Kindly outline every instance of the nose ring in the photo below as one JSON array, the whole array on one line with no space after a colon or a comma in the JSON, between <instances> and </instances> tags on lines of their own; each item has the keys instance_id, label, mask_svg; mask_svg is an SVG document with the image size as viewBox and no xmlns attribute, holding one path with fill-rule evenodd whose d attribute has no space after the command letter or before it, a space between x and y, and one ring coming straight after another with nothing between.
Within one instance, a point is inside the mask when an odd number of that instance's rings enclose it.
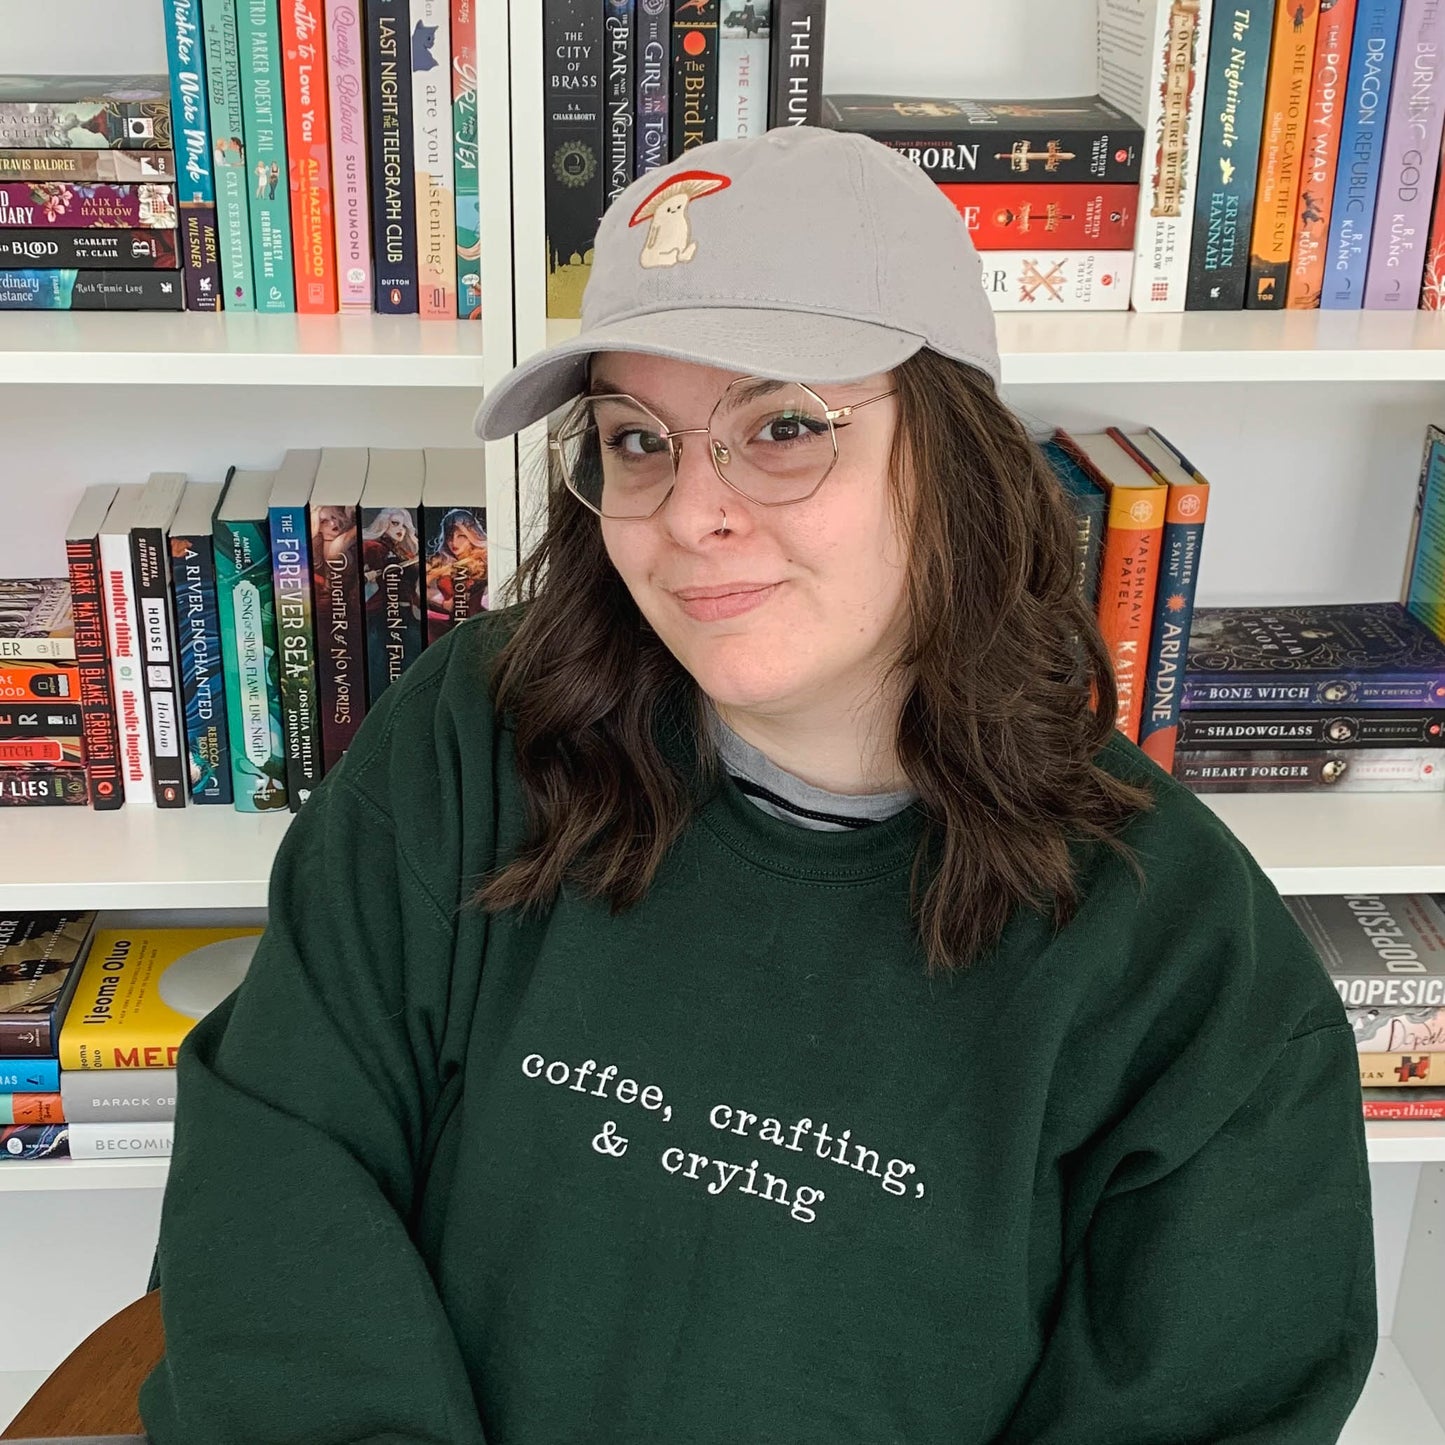
<instances>
[{"instance_id":1,"label":"nose ring","mask_svg":"<svg viewBox=\"0 0 1445 1445\"><path fill-rule=\"evenodd\" d=\"M726 513L724 508L720 508L723 519L722 525L718 528L713 530L715 535L722 535L727 532Z\"/></svg>"}]
</instances>

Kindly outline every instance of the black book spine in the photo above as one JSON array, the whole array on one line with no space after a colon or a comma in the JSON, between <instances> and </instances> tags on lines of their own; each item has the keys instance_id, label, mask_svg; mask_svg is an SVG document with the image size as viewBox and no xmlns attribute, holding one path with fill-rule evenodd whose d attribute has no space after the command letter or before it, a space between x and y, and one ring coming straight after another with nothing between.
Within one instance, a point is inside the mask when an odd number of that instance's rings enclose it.
<instances>
[{"instance_id":1,"label":"black book spine","mask_svg":"<svg viewBox=\"0 0 1445 1445\"><path fill-rule=\"evenodd\" d=\"M230 804L234 801L223 672L218 599L215 572L213 534L170 537L170 545L174 608L178 635L178 662L186 733L188 786L194 804Z\"/></svg>"},{"instance_id":2,"label":"black book spine","mask_svg":"<svg viewBox=\"0 0 1445 1445\"><path fill-rule=\"evenodd\" d=\"M634 83L634 35L636 31L635 0L606 0L605 16L606 116L605 154L606 170L605 194L607 205L630 184L636 174L633 138L635 110Z\"/></svg>"},{"instance_id":3,"label":"black book spine","mask_svg":"<svg viewBox=\"0 0 1445 1445\"><path fill-rule=\"evenodd\" d=\"M547 255L547 315L555 317L579 317L581 297L590 269L590 254L604 205L603 18L601 0L544 0L544 143L546 162L544 197Z\"/></svg>"},{"instance_id":4,"label":"black book spine","mask_svg":"<svg viewBox=\"0 0 1445 1445\"><path fill-rule=\"evenodd\" d=\"M0 230L0 268L52 268L138 270L165 270L178 268L178 255L175 232L148 228L122 229L37 229Z\"/></svg>"},{"instance_id":5,"label":"black book spine","mask_svg":"<svg viewBox=\"0 0 1445 1445\"><path fill-rule=\"evenodd\" d=\"M1117 159L1127 155L1138 156L1143 133L1136 130L1108 132L1092 129L1064 131L1046 138L995 131L966 132L951 136L874 133L873 138L914 162L931 181L952 183L1029 181L1042 184L1102 182L1108 184L1138 184L1138 163ZM1113 146L1102 177L1094 173L1092 156Z\"/></svg>"},{"instance_id":6,"label":"black book spine","mask_svg":"<svg viewBox=\"0 0 1445 1445\"><path fill-rule=\"evenodd\" d=\"M416 314L418 309L416 210L408 6L405 0L366 0L365 15L367 46L367 136L375 275L375 310L388 314Z\"/></svg>"},{"instance_id":7,"label":"black book spine","mask_svg":"<svg viewBox=\"0 0 1445 1445\"><path fill-rule=\"evenodd\" d=\"M637 0L635 31L636 135L635 174L639 175L667 163L670 157L671 23L669 0Z\"/></svg>"},{"instance_id":8,"label":"black book spine","mask_svg":"<svg viewBox=\"0 0 1445 1445\"><path fill-rule=\"evenodd\" d=\"M671 153L674 160L690 149L717 139L719 76L718 70L719 0L674 0L672 54L673 59L672 128Z\"/></svg>"},{"instance_id":9,"label":"black book spine","mask_svg":"<svg viewBox=\"0 0 1445 1445\"><path fill-rule=\"evenodd\" d=\"M184 808L187 790L177 653L167 578L168 542L161 528L132 528L130 541L141 643L145 664L142 675L148 725L148 743L156 805L161 808Z\"/></svg>"},{"instance_id":10,"label":"black book spine","mask_svg":"<svg viewBox=\"0 0 1445 1445\"><path fill-rule=\"evenodd\" d=\"M85 271L64 269L0 269L0 310L155 311L182 311L184 295L179 272Z\"/></svg>"},{"instance_id":11,"label":"black book spine","mask_svg":"<svg viewBox=\"0 0 1445 1445\"><path fill-rule=\"evenodd\" d=\"M91 806L99 810L114 810L124 805L124 786L119 758L119 737L113 696L101 585L101 572L98 542L94 537L68 539L66 546L80 692L86 772Z\"/></svg>"},{"instance_id":12,"label":"black book spine","mask_svg":"<svg viewBox=\"0 0 1445 1445\"><path fill-rule=\"evenodd\" d=\"M768 127L786 125L820 125L822 116L824 39L826 0L773 0Z\"/></svg>"}]
</instances>

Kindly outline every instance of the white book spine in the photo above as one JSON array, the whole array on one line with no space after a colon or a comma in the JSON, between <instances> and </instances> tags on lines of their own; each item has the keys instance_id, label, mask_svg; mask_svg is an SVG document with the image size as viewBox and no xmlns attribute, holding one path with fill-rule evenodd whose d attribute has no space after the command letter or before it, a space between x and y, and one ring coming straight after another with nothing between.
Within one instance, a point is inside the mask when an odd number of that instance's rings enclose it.
<instances>
[{"instance_id":1,"label":"white book spine","mask_svg":"<svg viewBox=\"0 0 1445 1445\"><path fill-rule=\"evenodd\" d=\"M981 253L984 285L994 312L1123 311L1129 309L1131 277L1135 267L1135 253L1127 251L988 251Z\"/></svg>"},{"instance_id":2,"label":"white book spine","mask_svg":"<svg viewBox=\"0 0 1445 1445\"><path fill-rule=\"evenodd\" d=\"M1132 287L1134 310L1183 312L1188 277L1213 0L1098 0L1099 93L1128 114L1143 118L1144 158Z\"/></svg>"},{"instance_id":3,"label":"white book spine","mask_svg":"<svg viewBox=\"0 0 1445 1445\"><path fill-rule=\"evenodd\" d=\"M150 1157L168 1157L172 1154L174 1123L169 1121L144 1123L102 1122L69 1124L68 1129L70 1156L74 1159L108 1159Z\"/></svg>"},{"instance_id":4,"label":"white book spine","mask_svg":"<svg viewBox=\"0 0 1445 1445\"><path fill-rule=\"evenodd\" d=\"M98 536L105 616L119 745L119 756L127 804L154 808L155 802L146 717L146 702L129 533L102 533Z\"/></svg>"},{"instance_id":5,"label":"white book spine","mask_svg":"<svg viewBox=\"0 0 1445 1445\"><path fill-rule=\"evenodd\" d=\"M60 1072L60 1090L64 1117L71 1124L149 1124L174 1118L176 1095L176 1069L108 1069L98 1071L67 1069Z\"/></svg>"},{"instance_id":6,"label":"white book spine","mask_svg":"<svg viewBox=\"0 0 1445 1445\"><path fill-rule=\"evenodd\" d=\"M419 316L454 319L457 314L456 277L456 234L449 0L410 0L414 171L416 213Z\"/></svg>"},{"instance_id":7,"label":"white book spine","mask_svg":"<svg viewBox=\"0 0 1445 1445\"><path fill-rule=\"evenodd\" d=\"M758 135L767 129L769 85L769 42L766 29L761 35L748 36L746 29L723 24L719 46L718 139L740 139ZM755 10L766 16L767 6L755 6Z\"/></svg>"}]
</instances>

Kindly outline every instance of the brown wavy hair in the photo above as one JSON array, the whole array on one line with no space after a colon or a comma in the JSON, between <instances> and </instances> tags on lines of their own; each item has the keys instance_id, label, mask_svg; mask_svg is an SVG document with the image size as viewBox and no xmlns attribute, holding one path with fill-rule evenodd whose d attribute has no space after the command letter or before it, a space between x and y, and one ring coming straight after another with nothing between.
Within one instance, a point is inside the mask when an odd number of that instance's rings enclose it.
<instances>
[{"instance_id":1,"label":"brown wavy hair","mask_svg":"<svg viewBox=\"0 0 1445 1445\"><path fill-rule=\"evenodd\" d=\"M1074 516L1046 460L982 372L924 349L894 369L899 418L889 464L893 501L909 541L907 641L894 661L907 683L896 735L897 756L918 797L925 824L912 872L911 905L929 974L967 966L995 942L1017 907L1049 910L1057 928L1071 917L1079 898L1077 843L1102 843L1139 866L1117 833L1130 816L1151 806L1151 793L1102 769L1094 759L1112 733L1117 693L1106 649L1077 585ZM549 477L546 529L512 581L510 599L527 603L491 677L495 704L515 728L516 762L528 810L530 834L516 856L487 877L476 899L487 910L546 908L564 883L622 913L638 902L715 778L716 759L700 690L643 618L605 551L596 517L570 497L555 469ZM679 717L704 788L689 783L659 744L657 718Z\"/></svg>"}]
</instances>

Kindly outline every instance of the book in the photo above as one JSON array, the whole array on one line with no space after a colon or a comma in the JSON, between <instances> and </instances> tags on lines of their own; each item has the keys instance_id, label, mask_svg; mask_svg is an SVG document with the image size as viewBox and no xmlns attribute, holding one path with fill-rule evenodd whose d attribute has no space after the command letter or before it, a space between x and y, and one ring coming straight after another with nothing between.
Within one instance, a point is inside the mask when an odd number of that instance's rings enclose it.
<instances>
[{"instance_id":1,"label":"book","mask_svg":"<svg viewBox=\"0 0 1445 1445\"><path fill-rule=\"evenodd\" d=\"M1431 221L1425 244L1424 269L1419 309L1433 312L1445 309L1445 166L1441 166L1436 182Z\"/></svg>"},{"instance_id":2,"label":"book","mask_svg":"<svg viewBox=\"0 0 1445 1445\"><path fill-rule=\"evenodd\" d=\"M0 807L19 806L50 806L54 805L85 806L88 801L88 786L83 766L64 764L33 763L8 766L0 770Z\"/></svg>"},{"instance_id":3,"label":"book","mask_svg":"<svg viewBox=\"0 0 1445 1445\"><path fill-rule=\"evenodd\" d=\"M1349 58L1357 16L1357 0L1338 0L1322 7L1318 25L1308 121L1304 137L1301 180L1286 297L1286 309L1314 309L1320 306L1332 203L1341 154L1339 146L1348 75Z\"/></svg>"},{"instance_id":4,"label":"book","mask_svg":"<svg viewBox=\"0 0 1445 1445\"><path fill-rule=\"evenodd\" d=\"M988 251L981 254L981 277L992 308L996 312L1043 310L1058 311L1123 311L1129 308L1132 277L1135 273L1136 255L1131 251L1057 251L1041 249Z\"/></svg>"},{"instance_id":5,"label":"book","mask_svg":"<svg viewBox=\"0 0 1445 1445\"><path fill-rule=\"evenodd\" d=\"M1378 191L1384 127L1399 38L1403 0L1360 0L1342 116L1340 153L1326 254L1320 307L1327 309L1359 309L1363 304L1365 280Z\"/></svg>"},{"instance_id":6,"label":"book","mask_svg":"<svg viewBox=\"0 0 1445 1445\"><path fill-rule=\"evenodd\" d=\"M1058 440L1108 496L1108 508L1100 573L1098 607L1100 631L1112 661L1116 690L1116 727L1132 741L1137 741L1142 713L1145 664L1159 571L1167 485L1144 467L1111 433L1059 433Z\"/></svg>"},{"instance_id":7,"label":"book","mask_svg":"<svg viewBox=\"0 0 1445 1445\"><path fill-rule=\"evenodd\" d=\"M1132 283L1132 304L1136 311L1181 311L1185 309L1199 167L1205 77L1207 70L1213 0L1098 0L1098 84L1101 95L1122 112L1142 119L1145 143L1153 148L1143 176Z\"/></svg>"},{"instance_id":8,"label":"book","mask_svg":"<svg viewBox=\"0 0 1445 1445\"><path fill-rule=\"evenodd\" d=\"M173 130L180 172L178 183L179 227L187 310L214 311L221 308L222 290L205 59L198 0L163 0L162 8L170 76Z\"/></svg>"},{"instance_id":9,"label":"book","mask_svg":"<svg viewBox=\"0 0 1445 1445\"><path fill-rule=\"evenodd\" d=\"M326 61L339 310L370 313L373 308L373 282L368 184L366 82L363 64L363 30L359 6L352 0L326 0Z\"/></svg>"},{"instance_id":10,"label":"book","mask_svg":"<svg viewBox=\"0 0 1445 1445\"><path fill-rule=\"evenodd\" d=\"M547 256L546 314L549 318L580 317L581 296L590 274L592 247L604 204L602 96L603 16L595 0L543 0L544 50L544 210Z\"/></svg>"},{"instance_id":11,"label":"book","mask_svg":"<svg viewBox=\"0 0 1445 1445\"><path fill-rule=\"evenodd\" d=\"M35 738L61 737L78 742L84 734L79 704L71 702L33 704L29 703L13 704L0 702L0 740Z\"/></svg>"},{"instance_id":12,"label":"book","mask_svg":"<svg viewBox=\"0 0 1445 1445\"><path fill-rule=\"evenodd\" d=\"M1429 894L1351 895L1289 896L1284 903L1320 958L1350 1018L1358 1051L1384 1053L1445 1048L1445 909Z\"/></svg>"},{"instance_id":13,"label":"book","mask_svg":"<svg viewBox=\"0 0 1445 1445\"><path fill-rule=\"evenodd\" d=\"M74 662L76 658L75 632L69 583L64 577L0 579L0 660Z\"/></svg>"},{"instance_id":14,"label":"book","mask_svg":"<svg viewBox=\"0 0 1445 1445\"><path fill-rule=\"evenodd\" d=\"M407 0L365 0L367 103L367 149L372 226L374 304L376 311L388 314L417 314L416 200L412 108L412 77Z\"/></svg>"},{"instance_id":15,"label":"book","mask_svg":"<svg viewBox=\"0 0 1445 1445\"><path fill-rule=\"evenodd\" d=\"M234 4L229 0L201 0L202 35L205 58L210 127L213 140L213 176L217 207L217 233L225 310L248 311L255 310L255 294L252 280L251 227L248 196L250 173L246 158L240 72L239 37Z\"/></svg>"},{"instance_id":16,"label":"book","mask_svg":"<svg viewBox=\"0 0 1445 1445\"><path fill-rule=\"evenodd\" d=\"M114 497L96 535L101 570L107 644L119 748L120 769L125 800L135 806L155 806L138 632L137 606L129 544L130 526L144 487L139 484L125 484L115 489Z\"/></svg>"},{"instance_id":17,"label":"book","mask_svg":"<svg viewBox=\"0 0 1445 1445\"><path fill-rule=\"evenodd\" d=\"M169 529L187 482L183 473L152 472L131 515L130 543L153 793L158 808L184 807L189 790L184 745L184 718L179 675L179 654L170 602Z\"/></svg>"},{"instance_id":18,"label":"book","mask_svg":"<svg viewBox=\"0 0 1445 1445\"><path fill-rule=\"evenodd\" d=\"M174 1124L170 1121L129 1122L100 1121L69 1124L69 1143L70 1157L76 1159L98 1159L152 1157L170 1157L173 1148Z\"/></svg>"},{"instance_id":19,"label":"book","mask_svg":"<svg viewBox=\"0 0 1445 1445\"><path fill-rule=\"evenodd\" d=\"M640 176L670 160L671 24L669 0L637 0L635 18L635 175Z\"/></svg>"},{"instance_id":20,"label":"book","mask_svg":"<svg viewBox=\"0 0 1445 1445\"><path fill-rule=\"evenodd\" d=\"M423 644L419 524L424 478L424 453L418 449L369 448L367 477L359 511L359 547L366 632L366 675L369 706L374 706L388 685L396 681L420 654Z\"/></svg>"},{"instance_id":21,"label":"book","mask_svg":"<svg viewBox=\"0 0 1445 1445\"><path fill-rule=\"evenodd\" d=\"M26 1125L0 1126L0 1161L9 1160L13 1161L68 1157L68 1124Z\"/></svg>"},{"instance_id":22,"label":"book","mask_svg":"<svg viewBox=\"0 0 1445 1445\"><path fill-rule=\"evenodd\" d=\"M1160 555L1160 569L1149 636L1138 742L1142 750L1166 772L1171 770L1178 732L1181 686L1195 598L1210 491L1209 482L1158 432L1152 429L1127 435L1128 444L1167 485Z\"/></svg>"},{"instance_id":23,"label":"book","mask_svg":"<svg viewBox=\"0 0 1445 1445\"><path fill-rule=\"evenodd\" d=\"M1400 599L1408 611L1439 637L1445 637L1445 429L1430 424L1427 431L1412 517L1406 567Z\"/></svg>"},{"instance_id":24,"label":"book","mask_svg":"<svg viewBox=\"0 0 1445 1445\"><path fill-rule=\"evenodd\" d=\"M1197 749L1259 748L1320 750L1365 747L1397 747L1417 749L1445 746L1445 711L1434 709L1327 711L1273 709L1182 712L1180 719L1179 746Z\"/></svg>"},{"instance_id":25,"label":"book","mask_svg":"<svg viewBox=\"0 0 1445 1445\"><path fill-rule=\"evenodd\" d=\"M488 607L488 552L486 526L484 452L477 448L427 448L424 453L424 479L422 499L421 528L424 539L425 643L439 640L447 631Z\"/></svg>"},{"instance_id":26,"label":"book","mask_svg":"<svg viewBox=\"0 0 1445 1445\"><path fill-rule=\"evenodd\" d=\"M672 25L672 94L671 143L673 160L698 146L718 139L718 59L720 0L686 0L673 6Z\"/></svg>"},{"instance_id":27,"label":"book","mask_svg":"<svg viewBox=\"0 0 1445 1445\"><path fill-rule=\"evenodd\" d=\"M293 273L296 309L299 313L330 314L337 311L337 269L332 201L331 143L327 91L327 53L321 0L289 0L279 8L280 46L293 249Z\"/></svg>"},{"instance_id":28,"label":"book","mask_svg":"<svg viewBox=\"0 0 1445 1445\"><path fill-rule=\"evenodd\" d=\"M866 136L904 155L934 181L1140 184L1143 131L1132 115L1102 96L986 101L982 100L872 94L836 94L823 97L821 125Z\"/></svg>"},{"instance_id":29,"label":"book","mask_svg":"<svg viewBox=\"0 0 1445 1445\"><path fill-rule=\"evenodd\" d=\"M261 932L260 928L184 928L142 927L96 930L76 990L60 1031L59 1060L62 1070L174 1069L179 1046L195 1023L228 996L242 982Z\"/></svg>"},{"instance_id":30,"label":"book","mask_svg":"<svg viewBox=\"0 0 1445 1445\"><path fill-rule=\"evenodd\" d=\"M0 915L0 1056L10 1059L28 1056L57 1056L59 1032L80 976L82 964L97 916L90 911L15 913Z\"/></svg>"},{"instance_id":31,"label":"book","mask_svg":"<svg viewBox=\"0 0 1445 1445\"><path fill-rule=\"evenodd\" d=\"M1034 244L1055 249L1095 251L1133 250L1138 214L1139 187L1130 185L1063 184L1018 182L1004 183L938 183L939 190L962 215L974 244L981 251L1018 250Z\"/></svg>"},{"instance_id":32,"label":"book","mask_svg":"<svg viewBox=\"0 0 1445 1445\"><path fill-rule=\"evenodd\" d=\"M1343 706L1371 708L1437 708L1445 705L1445 643L1398 602L1196 608L1191 629L1182 705L1187 709L1290 707L1337 710Z\"/></svg>"},{"instance_id":33,"label":"book","mask_svg":"<svg viewBox=\"0 0 1445 1445\"><path fill-rule=\"evenodd\" d=\"M234 806L243 812L265 812L288 807L279 688L279 665L267 511L273 479L271 472L231 468L212 521Z\"/></svg>"},{"instance_id":34,"label":"book","mask_svg":"<svg viewBox=\"0 0 1445 1445\"><path fill-rule=\"evenodd\" d=\"M720 13L718 64L719 81L718 138L744 138L760 134L768 128L769 75L771 44L771 0L747 0L741 5L723 4Z\"/></svg>"},{"instance_id":35,"label":"book","mask_svg":"<svg viewBox=\"0 0 1445 1445\"><path fill-rule=\"evenodd\" d=\"M477 64L477 17L474 0L451 0L451 79L456 243L457 315L463 319L480 319L480 205L478 159Z\"/></svg>"},{"instance_id":36,"label":"book","mask_svg":"<svg viewBox=\"0 0 1445 1445\"><path fill-rule=\"evenodd\" d=\"M288 449L276 474L269 498L269 523L276 620L281 713L288 800L291 811L299 811L322 776L323 762L317 696L317 664L313 622L308 508L321 454L317 449Z\"/></svg>"},{"instance_id":37,"label":"book","mask_svg":"<svg viewBox=\"0 0 1445 1445\"><path fill-rule=\"evenodd\" d=\"M60 660L30 661L0 661L0 697L10 701L26 701L31 699L73 701L79 697L78 669L73 663Z\"/></svg>"},{"instance_id":38,"label":"book","mask_svg":"<svg viewBox=\"0 0 1445 1445\"><path fill-rule=\"evenodd\" d=\"M414 169L418 287L418 314L424 317L454 320L457 314L456 275L457 270L450 39L450 0L410 0Z\"/></svg>"},{"instance_id":39,"label":"book","mask_svg":"<svg viewBox=\"0 0 1445 1445\"><path fill-rule=\"evenodd\" d=\"M65 1122L62 1099L59 1093L9 1093L0 1093L0 1126L57 1124Z\"/></svg>"},{"instance_id":40,"label":"book","mask_svg":"<svg viewBox=\"0 0 1445 1445\"><path fill-rule=\"evenodd\" d=\"M1305 128L1308 117L1308 98L1320 13L1320 0L1284 0L1277 12L1267 92L1256 209L1251 237L1249 275L1245 304L1251 309L1283 309L1287 298L1288 277L1302 167Z\"/></svg>"},{"instance_id":41,"label":"book","mask_svg":"<svg viewBox=\"0 0 1445 1445\"><path fill-rule=\"evenodd\" d=\"M120 755L120 746L107 637L103 576L98 535L118 489L112 485L97 484L85 489L66 527L65 538L74 631L89 802L95 809L108 810L123 806L125 794Z\"/></svg>"},{"instance_id":42,"label":"book","mask_svg":"<svg viewBox=\"0 0 1445 1445\"><path fill-rule=\"evenodd\" d=\"M248 200L255 309L262 312L288 313L294 311L293 242L289 197L289 165L286 142L278 0L235 0L245 156L251 182Z\"/></svg>"},{"instance_id":43,"label":"book","mask_svg":"<svg viewBox=\"0 0 1445 1445\"><path fill-rule=\"evenodd\" d=\"M9 1058L0 1056L0 1092L33 1093L52 1093L59 1090L60 1069L57 1057L39 1057Z\"/></svg>"},{"instance_id":44,"label":"book","mask_svg":"<svg viewBox=\"0 0 1445 1445\"><path fill-rule=\"evenodd\" d=\"M169 311L183 310L184 292L178 273L166 271L91 271L63 268L55 269L0 270L0 310Z\"/></svg>"},{"instance_id":45,"label":"book","mask_svg":"<svg viewBox=\"0 0 1445 1445\"><path fill-rule=\"evenodd\" d=\"M1195 792L1445 792L1445 763L1438 749L1359 748L1351 751L1250 749L1209 750L1176 748L1172 775Z\"/></svg>"},{"instance_id":46,"label":"book","mask_svg":"<svg viewBox=\"0 0 1445 1445\"><path fill-rule=\"evenodd\" d=\"M151 229L19 229L0 231L0 269L21 270L50 269L88 270L101 269L176 270L179 260L175 234ZM100 155L118 154L114 152L96 152Z\"/></svg>"},{"instance_id":47,"label":"book","mask_svg":"<svg viewBox=\"0 0 1445 1445\"><path fill-rule=\"evenodd\" d=\"M769 128L784 125L824 125L823 67L826 30L826 0L773 0L772 33L767 124Z\"/></svg>"},{"instance_id":48,"label":"book","mask_svg":"<svg viewBox=\"0 0 1445 1445\"><path fill-rule=\"evenodd\" d=\"M233 799L212 520L221 495L220 484L189 482L172 523L169 539L172 590L176 623L186 746L186 779L192 804L231 804Z\"/></svg>"},{"instance_id":49,"label":"book","mask_svg":"<svg viewBox=\"0 0 1445 1445\"><path fill-rule=\"evenodd\" d=\"M60 1100L64 1118L71 1123L108 1122L154 1122L174 1119L176 1103L177 1077L175 1069L128 1069L121 1071L63 1071L60 1078Z\"/></svg>"},{"instance_id":50,"label":"book","mask_svg":"<svg viewBox=\"0 0 1445 1445\"><path fill-rule=\"evenodd\" d=\"M174 186L151 183L112 183L74 184L63 181L19 181L0 185L0 228L20 227L41 229L106 227L176 229L177 217Z\"/></svg>"},{"instance_id":51,"label":"book","mask_svg":"<svg viewBox=\"0 0 1445 1445\"><path fill-rule=\"evenodd\" d=\"M1099 571L1106 520L1106 494L1056 435L1040 446L1043 454L1065 495L1074 517L1076 545L1076 584L1080 595L1091 609L1097 605Z\"/></svg>"},{"instance_id":52,"label":"book","mask_svg":"<svg viewBox=\"0 0 1445 1445\"><path fill-rule=\"evenodd\" d=\"M604 190L606 203L610 204L631 182L636 174L633 129L635 109L634 83L634 36L636 32L635 0L604 0L604 94L605 114L604 159L606 176Z\"/></svg>"},{"instance_id":53,"label":"book","mask_svg":"<svg viewBox=\"0 0 1445 1445\"><path fill-rule=\"evenodd\" d=\"M1364 300L1365 309L1416 310L1420 303L1432 199L1439 170L1442 135L1445 131L1445 65L1441 65L1441 46L1445 39L1437 0L1406 0L1402 15L1399 47L1382 148L1380 175L1371 247L1367 266Z\"/></svg>"},{"instance_id":54,"label":"book","mask_svg":"<svg viewBox=\"0 0 1445 1445\"><path fill-rule=\"evenodd\" d=\"M1357 1055L1362 1089L1388 1087L1398 1092L1402 1089L1419 1090L1445 1074L1445 1051L1413 1051L1401 1053L1369 1052L1360 1051Z\"/></svg>"},{"instance_id":55,"label":"book","mask_svg":"<svg viewBox=\"0 0 1445 1445\"><path fill-rule=\"evenodd\" d=\"M175 155L168 151L128 151L109 149L42 149L0 150L0 182L25 181L64 181L69 183L110 182L150 182L175 184L177 180Z\"/></svg>"},{"instance_id":56,"label":"book","mask_svg":"<svg viewBox=\"0 0 1445 1445\"><path fill-rule=\"evenodd\" d=\"M328 772L346 752L367 710L365 671L366 634L358 542L358 514L367 474L368 455L365 448L324 448L321 454L309 506L311 577L315 631L318 707L322 740L323 770Z\"/></svg>"},{"instance_id":57,"label":"book","mask_svg":"<svg viewBox=\"0 0 1445 1445\"><path fill-rule=\"evenodd\" d=\"M28 74L0 76L0 148L106 148L171 150L173 146L167 75L101 76Z\"/></svg>"},{"instance_id":58,"label":"book","mask_svg":"<svg viewBox=\"0 0 1445 1445\"><path fill-rule=\"evenodd\" d=\"M1445 1119L1445 1088L1426 1087L1403 1090L1388 1088L1366 1087L1361 1090L1365 1120L1408 1120Z\"/></svg>"}]
</instances>

